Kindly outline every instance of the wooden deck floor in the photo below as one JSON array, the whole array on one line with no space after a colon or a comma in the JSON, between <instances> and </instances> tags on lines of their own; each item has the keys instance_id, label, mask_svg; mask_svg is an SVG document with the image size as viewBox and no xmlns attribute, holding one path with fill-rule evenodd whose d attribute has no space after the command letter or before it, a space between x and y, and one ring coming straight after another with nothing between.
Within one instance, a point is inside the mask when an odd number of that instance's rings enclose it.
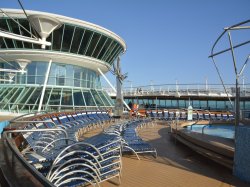
<instances>
[{"instance_id":1,"label":"wooden deck floor","mask_svg":"<svg viewBox=\"0 0 250 187\"><path fill-rule=\"evenodd\" d=\"M245 187L250 185L241 181L232 175L231 171L199 155L180 143L175 141L170 137L169 128L162 124L158 124L155 126L142 129L139 133L142 138L156 148L158 152L158 156L156 160L153 156L140 156L141 160L137 160L134 156L123 156L123 164L121 184L119 186L117 178L102 183L102 187L154 187L152 186L161 187L184 187L189 186L196 187L212 187L239 186Z\"/></svg>"}]
</instances>

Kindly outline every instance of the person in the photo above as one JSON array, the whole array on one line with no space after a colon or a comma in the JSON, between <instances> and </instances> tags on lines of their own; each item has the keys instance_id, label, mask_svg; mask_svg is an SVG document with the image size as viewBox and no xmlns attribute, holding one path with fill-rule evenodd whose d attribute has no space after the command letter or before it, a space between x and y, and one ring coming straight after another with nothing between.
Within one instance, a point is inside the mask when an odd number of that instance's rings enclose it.
<instances>
[{"instance_id":1,"label":"person","mask_svg":"<svg viewBox=\"0 0 250 187\"><path fill-rule=\"evenodd\" d=\"M113 117L113 113L111 108L108 112L108 113L111 118Z\"/></svg>"},{"instance_id":2,"label":"person","mask_svg":"<svg viewBox=\"0 0 250 187\"><path fill-rule=\"evenodd\" d=\"M133 103L130 101L128 104L128 105L132 110Z\"/></svg>"}]
</instances>

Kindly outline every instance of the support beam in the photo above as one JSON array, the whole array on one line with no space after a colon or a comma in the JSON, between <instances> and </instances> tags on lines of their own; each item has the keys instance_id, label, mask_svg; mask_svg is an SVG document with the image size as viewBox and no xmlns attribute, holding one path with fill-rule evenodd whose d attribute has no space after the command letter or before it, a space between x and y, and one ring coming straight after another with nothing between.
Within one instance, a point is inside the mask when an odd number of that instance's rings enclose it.
<instances>
[{"instance_id":1,"label":"support beam","mask_svg":"<svg viewBox=\"0 0 250 187\"><path fill-rule=\"evenodd\" d=\"M0 72L7 72L20 73L26 73L26 71L24 70L20 70L8 69L4 69L0 68Z\"/></svg>"},{"instance_id":2,"label":"support beam","mask_svg":"<svg viewBox=\"0 0 250 187\"><path fill-rule=\"evenodd\" d=\"M37 39L33 38L20 35L12 33L6 32L1 30L0 33L0 37L12 39L21 41L25 42L29 42L30 43L42 45L47 46L51 46L51 42L43 41L45 40Z\"/></svg>"},{"instance_id":3,"label":"support beam","mask_svg":"<svg viewBox=\"0 0 250 187\"><path fill-rule=\"evenodd\" d=\"M231 50L231 48L232 47L228 48L219 52L213 54L209 56L209 58L214 57L223 53L227 52ZM234 46L232 46L233 49L235 49L242 46L247 44L250 43L250 40L247 41Z\"/></svg>"},{"instance_id":4,"label":"support beam","mask_svg":"<svg viewBox=\"0 0 250 187\"><path fill-rule=\"evenodd\" d=\"M49 75L51 67L52 61L52 59L50 59L47 70L45 77L44 83L41 96L38 109L38 112L42 111L41 110L42 105L43 101L46 88Z\"/></svg>"}]
</instances>

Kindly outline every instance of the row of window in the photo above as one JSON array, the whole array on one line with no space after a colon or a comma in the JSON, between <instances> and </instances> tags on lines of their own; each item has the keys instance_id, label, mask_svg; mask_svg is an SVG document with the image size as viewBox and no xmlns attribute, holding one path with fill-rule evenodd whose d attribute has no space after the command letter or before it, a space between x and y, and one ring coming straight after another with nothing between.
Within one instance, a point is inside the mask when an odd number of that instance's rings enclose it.
<instances>
[{"instance_id":1,"label":"row of window","mask_svg":"<svg viewBox=\"0 0 250 187\"><path fill-rule=\"evenodd\" d=\"M51 66L48 82L47 85L69 86L73 87L94 88L101 88L100 77L95 71L85 68L73 65L56 63L53 62ZM48 64L47 62L33 62L28 64L26 68L28 73L16 73L14 78L12 84L44 84L45 75L47 70ZM0 63L0 68L10 69L14 67L19 68L16 62L12 62L8 64L6 63ZM7 78L7 72L0 72L1 78ZM9 82L0 81L2 85L3 84L9 84Z\"/></svg>"},{"instance_id":2,"label":"row of window","mask_svg":"<svg viewBox=\"0 0 250 187\"><path fill-rule=\"evenodd\" d=\"M232 107L229 101L225 101L207 100L164 100L156 99L158 100L148 99L125 99L126 103L133 103L141 105L141 107L150 108L187 108L189 107L189 101L193 108L198 109L202 109L221 110L232 110ZM240 109L243 110L250 110L250 101L240 101Z\"/></svg>"},{"instance_id":3,"label":"row of window","mask_svg":"<svg viewBox=\"0 0 250 187\"><path fill-rule=\"evenodd\" d=\"M113 102L109 96L105 92L101 90L91 89L85 90L87 89L80 89L58 88L46 88L42 105L42 109L51 111L51 108L54 108L57 112L62 107L66 107L71 110L81 107L113 107ZM42 87L22 87L17 86L13 87L0 87L0 110L17 111L27 110L30 111L36 111L38 108L42 91Z\"/></svg>"},{"instance_id":4,"label":"row of window","mask_svg":"<svg viewBox=\"0 0 250 187\"><path fill-rule=\"evenodd\" d=\"M46 39L53 44L46 47L46 50L51 50L72 53L86 56L99 59L108 63L112 64L119 54L124 51L124 50L120 43L111 38L106 36L101 33L96 32L83 27L72 25L65 23L58 29L53 31L51 35ZM32 37L30 33L35 35L36 33L32 28L26 19L17 19L13 20L8 18L2 18L0 21L0 29L6 31L25 36ZM19 48L36 49L41 49L40 45L10 39L4 38L0 38L0 48L5 49ZM18 22L22 27L15 23Z\"/></svg>"}]
</instances>

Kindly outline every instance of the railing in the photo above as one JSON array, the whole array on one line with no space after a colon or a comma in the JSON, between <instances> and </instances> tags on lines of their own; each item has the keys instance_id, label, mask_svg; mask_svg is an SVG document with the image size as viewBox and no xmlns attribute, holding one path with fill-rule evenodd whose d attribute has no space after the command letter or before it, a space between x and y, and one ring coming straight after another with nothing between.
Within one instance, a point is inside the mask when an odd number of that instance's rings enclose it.
<instances>
[{"instance_id":1,"label":"railing","mask_svg":"<svg viewBox=\"0 0 250 187\"><path fill-rule=\"evenodd\" d=\"M9 162L11 162L10 166L8 166L10 170L12 169L18 173L17 169L16 171L17 164L19 167L19 171L22 167L23 174L26 174L25 178L18 178L20 177L24 177L20 175L12 176L13 180L14 181L10 181L10 182L15 184L17 182L14 180L20 180L19 182L21 181L25 183L26 182L21 180L30 180L28 183L29 184L30 184L38 186L43 186L50 187L54 186L51 182L46 179L43 175L32 166L29 164L27 164L27 162L23 156L13 143L13 142L12 138L9 138L8 135L9 133L13 133L14 132L6 131L3 133L3 137L6 143L4 145L4 151L8 153L7 159L8 158L10 158ZM30 177L28 173L30 173L34 181L31 181L27 176L29 176ZM11 184L7 184L11 186L13 185Z\"/></svg>"},{"instance_id":2,"label":"railing","mask_svg":"<svg viewBox=\"0 0 250 187\"><path fill-rule=\"evenodd\" d=\"M227 93L229 97L235 97L235 85L226 85L226 93L225 91L222 86L223 85L214 84L210 85L192 84L181 84L179 85L169 84L167 85L154 85L150 86L134 87L124 87L123 92L124 97L129 96L174 96L179 97L183 95L184 96L198 96L219 97L227 97ZM248 85L241 85L241 92L240 92L242 97L246 96L249 97L250 95L250 85L246 84ZM104 88L110 96L115 96L116 94L113 90L108 88Z\"/></svg>"},{"instance_id":3,"label":"railing","mask_svg":"<svg viewBox=\"0 0 250 187\"><path fill-rule=\"evenodd\" d=\"M64 105L45 105L47 106L42 106L42 111L47 112L53 112L58 111L65 112L75 110L84 110L88 111L93 110L107 110L114 107L115 106L82 106ZM39 112L36 110L38 110L36 106L38 106L35 104L22 104L8 103L7 106L7 108L3 109L3 105L4 107L6 104L6 103L1 104L0 102L0 112L4 112L9 113L7 112L20 115L19 114L35 113ZM19 109L25 106L25 108L21 110Z\"/></svg>"}]
</instances>

